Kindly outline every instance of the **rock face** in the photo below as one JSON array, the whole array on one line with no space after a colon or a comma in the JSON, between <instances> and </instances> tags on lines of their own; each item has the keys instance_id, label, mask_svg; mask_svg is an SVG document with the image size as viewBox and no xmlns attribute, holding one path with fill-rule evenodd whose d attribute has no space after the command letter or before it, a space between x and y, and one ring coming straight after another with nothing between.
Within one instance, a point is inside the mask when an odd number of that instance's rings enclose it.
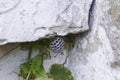
<instances>
[{"instance_id":1,"label":"rock face","mask_svg":"<svg viewBox=\"0 0 120 80\"><path fill-rule=\"evenodd\" d=\"M74 49L73 49L68 53L64 50L64 55L59 54L55 57L54 58L55 53L51 53L51 59L45 59L44 61L44 65L47 72L50 66L50 65L54 63L58 63L62 64L66 60L66 55L70 54L69 55L65 64L66 68L67 67L71 70L75 80L120 80L120 0L92 0L94 1L86 0L63 0L63 2L60 1L59 4L60 5L58 12L56 10L58 7L58 3L57 5L58 0L55 0L56 5L51 5L53 4L53 0L47 1L37 1L36 0L30 5L28 4L31 4L32 0L24 6L23 5L26 0L20 1L16 0L16 3L15 1L11 1L11 5L7 3L5 4L8 6L0 8L0 20L1 40L1 44L4 44L4 39L10 42L29 41L36 40L39 38L46 36L47 34L51 34L55 31L60 35L64 35L70 32L77 32L81 31L86 30L88 29L88 25L89 23L89 31L82 33L78 36L76 40ZM0 55L4 57L0 58L0 76L1 80L18 80L18 75L19 67L20 63L24 62L26 60L27 56L27 51L25 51L21 50L19 44L9 44L0 47L0 53L4 53ZM22 13L25 17L21 19L19 17L22 15L18 15L20 10L21 12L23 8L28 10ZM42 26L42 31L41 33L41 28L39 29L38 27L38 32L34 34L30 34L39 26L39 28L41 24ZM37 9L39 13L33 13L36 15L33 19L30 14L31 12L31 14ZM39 14L43 14L41 19L37 19L37 18ZM41 12L39 9L42 6L45 11ZM33 26L31 18L34 20L32 21L36 23L36 26ZM23 36L21 36L20 35L18 39L14 37L19 34ZM21 30L22 28L22 31L26 30L24 34L25 35L22 34ZM55 18L56 12L57 12L59 16ZM36 1L38 8L34 6ZM49 9L53 9L52 10L48 10L48 5L45 4L50 4L49 5ZM6 27L1 27L5 21L4 26L8 26ZM58 22L55 22L56 18L58 18ZM20 20L15 23L15 19ZM15 8L14 9L9 6L14 6ZM78 8L74 8L74 5L78 6L76 7ZM5 55L5 54L9 52L11 52L9 54ZM46 12L47 11L51 12L50 13L50 14ZM4 2L5 1L1 0L0 2ZM41 5L41 2L45 3ZM51 11L55 11L52 14ZM55 19L51 19L52 16ZM42 18L46 20L42 21ZM14 33L18 31L18 34ZM12 28L15 29L13 32ZM26 8L29 6L31 8ZM77 13L72 13L76 11ZM54 26L56 28L53 28L53 24ZM19 26L23 26L21 27L19 29ZM33 36L35 34L38 36ZM13 13L17 13L13 15ZM15 17L14 19L11 17ZM14 5L17 4L18 6ZM74 17L70 17L73 16L74 14ZM32 54L35 55L36 53ZM24 24L21 23L24 22ZM74 11L71 10L76 10ZM42 13L47 13L45 14ZM62 30L61 28L62 25ZM8 36L9 33L9 38Z\"/></svg>"},{"instance_id":2,"label":"rock face","mask_svg":"<svg viewBox=\"0 0 120 80\"><path fill-rule=\"evenodd\" d=\"M40 38L42 38L46 36L55 35L54 33L57 33L57 35L61 35L61 36L65 35L69 33L75 33L84 31L89 29L88 24L88 19L90 6L92 2L92 0L86 0L88 1L82 0L28 0L11 0L13 1L5 0L0 0L0 44L2 44L14 42L19 42L34 41Z\"/></svg>"},{"instance_id":3,"label":"rock face","mask_svg":"<svg viewBox=\"0 0 120 80\"><path fill-rule=\"evenodd\" d=\"M83 34L82 33L80 39L79 37L77 42L76 40L76 46L72 52L72 54L69 58L68 65L69 67L72 71L74 75L76 80L120 80L120 49L119 51L120 45L120 7L120 0L95 0L92 7L91 11L90 24L89 22L90 27L90 31L86 33Z\"/></svg>"}]
</instances>

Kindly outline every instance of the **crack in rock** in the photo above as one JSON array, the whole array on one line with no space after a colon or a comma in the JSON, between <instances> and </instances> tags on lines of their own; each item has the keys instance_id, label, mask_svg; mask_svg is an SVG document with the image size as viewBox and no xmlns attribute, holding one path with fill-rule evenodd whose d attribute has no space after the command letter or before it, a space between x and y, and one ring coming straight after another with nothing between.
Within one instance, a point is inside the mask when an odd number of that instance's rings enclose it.
<instances>
[{"instance_id":1,"label":"crack in rock","mask_svg":"<svg viewBox=\"0 0 120 80\"><path fill-rule=\"evenodd\" d=\"M94 12L95 4L95 0L93 0L90 7L89 11L88 20L89 29L91 30L92 24L93 26L94 16Z\"/></svg>"}]
</instances>

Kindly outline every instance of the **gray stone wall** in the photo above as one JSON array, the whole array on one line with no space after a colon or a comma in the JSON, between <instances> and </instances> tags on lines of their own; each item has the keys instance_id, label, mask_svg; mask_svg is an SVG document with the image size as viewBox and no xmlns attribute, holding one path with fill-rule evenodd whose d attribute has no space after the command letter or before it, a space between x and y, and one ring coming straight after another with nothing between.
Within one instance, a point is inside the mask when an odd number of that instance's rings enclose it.
<instances>
[{"instance_id":1,"label":"gray stone wall","mask_svg":"<svg viewBox=\"0 0 120 80\"><path fill-rule=\"evenodd\" d=\"M67 61L65 64L66 68L67 67L71 70L75 80L120 80L120 27L120 0L68 0L64 0L66 1L61 1L61 5L66 5L62 7L60 7L61 12L59 12L60 16L60 24L56 26L54 26L53 32L60 29L59 26L64 25L65 28L61 29L62 32L57 31L58 35L60 32L60 35L64 35L68 33L73 33L82 32L76 39L74 48L68 53L65 49L63 55L59 54L55 57L53 56L56 54L51 52L51 59L45 59L44 61L44 65L47 72L51 64L56 63L60 63L60 64L64 63L67 55L69 54L69 57L67 57ZM22 9L20 11L21 5L23 9L29 6L30 7L34 8L27 11L29 12L23 12L26 14L32 13L31 11L33 10L33 14L34 13L34 9L36 10L39 8L32 7L31 2L32 4L32 0L30 0L30 2L28 6L27 5L23 5L23 3L28 1L26 0L17 0L10 3L8 3L4 2L6 1L1 0L0 3L0 34L1 44L4 44L10 42L14 42L14 44L8 44L0 46L0 80L18 80L20 79L17 73L19 72L19 65L26 60L28 50L22 50L20 44L15 42L33 41L39 39L37 38L45 37L45 34L50 34L50 36L54 34L50 31L46 32L46 30L43 30L43 35L40 30L37 33L37 37L33 36L32 35L32 34L36 28L44 25L46 24L39 23L39 19L35 18L34 18L38 26L36 26L33 30L33 26L31 20L30 20L29 24L32 27L28 27L27 20L32 17L28 15L23 18L23 21L27 22L24 25L20 24L18 26L18 22L22 22L22 20L18 18L21 15L19 14ZM57 14L53 12L53 13L49 14L45 13L46 17L47 18L45 22L49 23L49 26L55 23L53 19L52 21L54 22L48 21L52 18L49 16L53 16ZM51 5L53 0L49 1L41 0L44 4L44 2L49 4L49 6ZM26 32L23 36L17 36L22 33L21 29L26 30L27 34ZM33 3L33 7L34 6L34 2L38 2L38 7L41 7L39 1L35 0ZM69 9L64 12L64 11L68 5ZM28 29L29 28L31 34L27 35L29 31L27 31ZM25 28L22 28L18 30L18 29L21 25ZM15 21L14 19L18 19L17 23L13 22ZM57 7L58 6L56 2L61 0L56 0L55 2ZM42 14L43 15L45 14L43 13L38 12L40 13L35 16ZM64 29L69 32L67 32L63 33ZM53 7L49 7L54 10L55 9L57 9ZM70 27L68 26L73 26L72 31ZM38 53L36 51L33 55L33 56ZM3 3L7 4L2 7ZM15 18L14 18L12 22L11 19L15 16ZM74 15L73 19L70 15ZM49 8L45 7L46 11ZM14 10L12 6L16 8ZM13 15L13 13L16 13L16 15ZM64 20L66 20L66 23L64 23ZM16 34L17 30L19 34ZM24 41L24 37L28 37L25 39ZM73 9L71 13L71 8ZM45 4L42 6L46 6ZM74 23L74 25L72 24L70 23ZM4 40L8 40L4 42ZM83 28L80 27L83 26ZM52 17L55 18L57 17ZM62 21L61 19L62 16Z\"/></svg>"}]
</instances>

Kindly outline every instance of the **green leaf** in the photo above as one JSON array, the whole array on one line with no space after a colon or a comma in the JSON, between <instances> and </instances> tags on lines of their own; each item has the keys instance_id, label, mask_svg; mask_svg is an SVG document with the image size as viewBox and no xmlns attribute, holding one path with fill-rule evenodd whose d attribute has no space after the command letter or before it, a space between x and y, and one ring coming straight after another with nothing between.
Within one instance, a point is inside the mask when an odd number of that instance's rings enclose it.
<instances>
[{"instance_id":1,"label":"green leaf","mask_svg":"<svg viewBox=\"0 0 120 80\"><path fill-rule=\"evenodd\" d=\"M30 75L28 79L31 80L35 79L35 77L41 78L45 77L46 73L42 65L43 63L43 59L41 55L39 55L35 56L33 59L32 58L30 62L27 62L20 65L20 72L21 76L25 79L28 75L30 71L31 71Z\"/></svg>"},{"instance_id":2,"label":"green leaf","mask_svg":"<svg viewBox=\"0 0 120 80\"><path fill-rule=\"evenodd\" d=\"M41 78L45 77L46 73L42 65L43 64L43 60L41 55L38 55L36 56L32 59L30 68L31 68L33 74L37 77Z\"/></svg>"},{"instance_id":3,"label":"green leaf","mask_svg":"<svg viewBox=\"0 0 120 80\"><path fill-rule=\"evenodd\" d=\"M43 59L41 55L38 55L34 57L31 61L31 65L33 65L37 67L41 66L43 63Z\"/></svg>"},{"instance_id":4,"label":"green leaf","mask_svg":"<svg viewBox=\"0 0 120 80\"><path fill-rule=\"evenodd\" d=\"M51 77L55 78L53 79L56 80L74 80L72 75L69 69L59 64L53 64L50 69L50 73Z\"/></svg>"},{"instance_id":5,"label":"green leaf","mask_svg":"<svg viewBox=\"0 0 120 80\"><path fill-rule=\"evenodd\" d=\"M28 63L24 63L20 65L20 67L21 71L25 74L28 74L30 70L30 67Z\"/></svg>"},{"instance_id":6,"label":"green leaf","mask_svg":"<svg viewBox=\"0 0 120 80\"><path fill-rule=\"evenodd\" d=\"M39 67L31 66L31 69L33 73L35 76L36 77L40 78L44 78L46 75L46 73L43 67Z\"/></svg>"},{"instance_id":7,"label":"green leaf","mask_svg":"<svg viewBox=\"0 0 120 80\"><path fill-rule=\"evenodd\" d=\"M29 75L29 76L28 80L34 80L35 78L33 74L29 74L30 70L30 64L27 62L20 65L20 74L25 80L28 75Z\"/></svg>"}]
</instances>

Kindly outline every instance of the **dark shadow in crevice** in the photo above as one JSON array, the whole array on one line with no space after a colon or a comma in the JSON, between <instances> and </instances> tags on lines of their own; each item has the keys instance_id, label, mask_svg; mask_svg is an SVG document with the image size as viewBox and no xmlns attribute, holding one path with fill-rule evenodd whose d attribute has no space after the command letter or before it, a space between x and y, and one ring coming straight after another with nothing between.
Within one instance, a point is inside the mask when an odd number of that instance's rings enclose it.
<instances>
[{"instance_id":1,"label":"dark shadow in crevice","mask_svg":"<svg viewBox=\"0 0 120 80\"><path fill-rule=\"evenodd\" d=\"M95 7L96 0L93 0L92 2L89 10L88 21L89 30L91 31L93 25L94 19L94 17L95 13L94 15Z\"/></svg>"}]
</instances>

